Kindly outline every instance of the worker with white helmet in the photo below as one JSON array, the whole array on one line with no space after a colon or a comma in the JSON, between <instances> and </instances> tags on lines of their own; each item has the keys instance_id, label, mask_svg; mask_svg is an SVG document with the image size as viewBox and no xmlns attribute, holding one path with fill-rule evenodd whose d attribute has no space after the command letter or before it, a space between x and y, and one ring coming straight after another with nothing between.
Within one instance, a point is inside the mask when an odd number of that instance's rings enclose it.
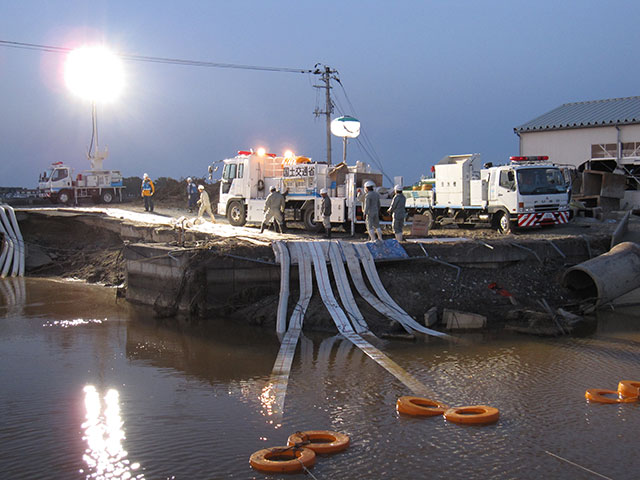
<instances>
[{"instance_id":1,"label":"worker with white helmet","mask_svg":"<svg viewBox=\"0 0 640 480\"><path fill-rule=\"evenodd\" d=\"M380 241L383 241L382 233L379 222L380 208L380 196L375 190L375 183L369 179L364 185L366 192L364 199L363 210L369 236L371 241L375 241L377 236Z\"/></svg>"},{"instance_id":2,"label":"worker with white helmet","mask_svg":"<svg viewBox=\"0 0 640 480\"><path fill-rule=\"evenodd\" d=\"M187 179L187 188L188 210L190 212L192 212L196 205L199 196L197 187L190 176Z\"/></svg>"},{"instance_id":3,"label":"worker with white helmet","mask_svg":"<svg viewBox=\"0 0 640 480\"><path fill-rule=\"evenodd\" d=\"M199 210L197 220L201 220L205 212L209 214L212 223L217 223L211 209L210 200L208 194L205 189L204 185L200 184L197 188L200 194L200 197L197 203L199 206Z\"/></svg>"},{"instance_id":4,"label":"worker with white helmet","mask_svg":"<svg viewBox=\"0 0 640 480\"><path fill-rule=\"evenodd\" d=\"M321 203L320 214L322 218L322 222L325 232L326 238L331 239L331 223L330 219L332 211L332 207L331 200L328 195L328 192L326 188L322 188L320 191L321 199Z\"/></svg>"},{"instance_id":5,"label":"worker with white helmet","mask_svg":"<svg viewBox=\"0 0 640 480\"><path fill-rule=\"evenodd\" d=\"M280 234L283 232L285 201L284 197L281 193L277 191L276 187L272 185L270 188L270 193L265 200L264 211L264 219L261 225L260 233L262 233L268 223L273 219Z\"/></svg>"},{"instance_id":6,"label":"worker with white helmet","mask_svg":"<svg viewBox=\"0 0 640 480\"><path fill-rule=\"evenodd\" d=\"M392 225L396 240L399 242L403 241L403 230L406 213L405 204L406 206L406 198L402 192L402 186L397 184L394 188L395 193L390 206L387 211L392 215Z\"/></svg>"},{"instance_id":7,"label":"worker with white helmet","mask_svg":"<svg viewBox=\"0 0 640 480\"><path fill-rule=\"evenodd\" d=\"M144 172L141 188L141 195L144 201L144 205L145 211L153 212L154 208L152 196L154 195L155 191L155 187L148 174Z\"/></svg>"}]
</instances>

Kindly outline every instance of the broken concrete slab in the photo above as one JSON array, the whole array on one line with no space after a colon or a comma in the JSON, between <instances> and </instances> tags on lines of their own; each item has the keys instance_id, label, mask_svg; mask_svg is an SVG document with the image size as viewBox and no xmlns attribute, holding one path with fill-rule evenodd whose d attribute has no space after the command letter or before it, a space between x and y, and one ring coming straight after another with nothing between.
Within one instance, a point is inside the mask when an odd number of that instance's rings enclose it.
<instances>
[{"instance_id":1,"label":"broken concrete slab","mask_svg":"<svg viewBox=\"0 0 640 480\"><path fill-rule=\"evenodd\" d=\"M424 325L427 327L433 327L438 321L438 310L437 306L432 306L424 315Z\"/></svg>"},{"instance_id":2,"label":"broken concrete slab","mask_svg":"<svg viewBox=\"0 0 640 480\"><path fill-rule=\"evenodd\" d=\"M445 323L448 330L483 329L481 328L486 328L487 318L482 315L448 309L444 309L443 318L443 322Z\"/></svg>"}]
</instances>

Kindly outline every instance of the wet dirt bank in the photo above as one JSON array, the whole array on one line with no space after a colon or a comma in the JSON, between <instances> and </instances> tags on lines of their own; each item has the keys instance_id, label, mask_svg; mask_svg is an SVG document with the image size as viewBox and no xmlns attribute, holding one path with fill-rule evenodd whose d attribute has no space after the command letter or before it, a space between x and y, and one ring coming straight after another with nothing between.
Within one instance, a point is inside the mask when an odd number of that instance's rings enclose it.
<instances>
[{"instance_id":1,"label":"wet dirt bank","mask_svg":"<svg viewBox=\"0 0 640 480\"><path fill-rule=\"evenodd\" d=\"M161 293L151 304L157 316L170 316L181 313L199 318L223 316L270 329L274 327L279 296L279 269L270 245L250 238L219 237L200 232L181 236L173 227L144 225L93 215L54 216L31 213L20 215L20 223L29 251L27 266L27 275L72 278L127 288L126 252L135 241L152 245L160 241L176 254L184 255L188 266L175 283L154 282L142 277L137 280ZM420 322L429 309L435 306L441 319L445 308L487 316L489 328L501 328L517 309L543 310L539 302L544 300L554 309L561 307L570 309L580 303L573 292L561 286L560 279L567 267L608 251L611 234L603 229L576 227L574 234L557 230L501 237L487 230L465 231L454 228L434 231L432 236L443 241L419 245L408 243L403 245L411 258L407 260L379 262L378 270L384 286L401 307ZM335 331L332 320L317 293L312 299L305 320L306 329ZM400 332L399 326L382 317L356 295L359 307L376 334ZM263 273L245 283L228 280L223 276L241 267L248 277L259 270ZM291 280L290 309L297 300L297 273L294 267ZM337 233L337 239L352 240L345 233ZM300 231L297 239L310 238Z\"/></svg>"}]
</instances>

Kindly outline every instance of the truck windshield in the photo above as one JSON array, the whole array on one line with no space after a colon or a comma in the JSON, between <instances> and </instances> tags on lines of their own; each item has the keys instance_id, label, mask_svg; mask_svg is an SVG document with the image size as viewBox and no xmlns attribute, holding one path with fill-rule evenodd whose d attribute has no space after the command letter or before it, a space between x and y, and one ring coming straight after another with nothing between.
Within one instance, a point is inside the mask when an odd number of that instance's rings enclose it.
<instances>
[{"instance_id":1,"label":"truck windshield","mask_svg":"<svg viewBox=\"0 0 640 480\"><path fill-rule=\"evenodd\" d=\"M65 167L65 169L56 169L50 176L51 180L54 181L62 180L68 176L68 171Z\"/></svg>"},{"instance_id":2,"label":"truck windshield","mask_svg":"<svg viewBox=\"0 0 640 480\"><path fill-rule=\"evenodd\" d=\"M551 194L560 193L567 193L567 187L561 171L557 168L548 168L531 168L519 169L517 172L517 181L520 194L525 195Z\"/></svg>"},{"instance_id":3,"label":"truck windshield","mask_svg":"<svg viewBox=\"0 0 640 480\"><path fill-rule=\"evenodd\" d=\"M53 168L49 168L49 169L42 173L42 181L46 182L47 181L51 178L52 174L53 173L55 169Z\"/></svg>"}]
</instances>

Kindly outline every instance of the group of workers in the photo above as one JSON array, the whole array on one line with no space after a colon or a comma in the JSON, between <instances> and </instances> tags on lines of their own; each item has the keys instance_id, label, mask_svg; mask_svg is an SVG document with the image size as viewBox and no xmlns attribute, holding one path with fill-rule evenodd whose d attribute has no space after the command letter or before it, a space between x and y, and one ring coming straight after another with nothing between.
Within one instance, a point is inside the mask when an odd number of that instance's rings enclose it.
<instances>
[{"instance_id":1,"label":"group of workers","mask_svg":"<svg viewBox=\"0 0 640 480\"><path fill-rule=\"evenodd\" d=\"M375 189L376 185L373 181L369 180L364 183L365 193L361 198L367 231L371 241L383 240L379 214L381 206L379 193ZM264 218L261 224L260 233L272 222L275 224L276 232L285 233L284 213L285 207L285 199L282 193L278 192L276 186L270 186L270 192L265 201L264 210ZM209 196L202 184L196 186L190 176L187 180L187 195L188 211L192 212L195 207L199 206L197 219L202 219L206 212L209 216L212 223L217 223L211 208ZM387 212L392 215L392 225L394 234L397 241L403 241L403 231L406 212L406 199L402 192L402 186L397 184L394 188L394 196ZM326 187L320 190L321 199L320 214L325 237L331 239L331 223L332 205ZM152 198L156 188L146 172L143 177L141 189L141 195L144 200L145 211L153 212L154 207Z\"/></svg>"},{"instance_id":2,"label":"group of workers","mask_svg":"<svg viewBox=\"0 0 640 480\"><path fill-rule=\"evenodd\" d=\"M366 190L363 201L363 212L368 233L371 241L376 241L376 235L378 240L382 241L383 239L380 223L379 213L381 208L380 201L380 195L375 190L375 183L369 179L364 185ZM406 198L402 192L402 185L395 185L394 190L394 196L391 204L387 210L387 213L392 215L392 226L395 238L399 242L403 241L403 231L406 214Z\"/></svg>"},{"instance_id":3,"label":"group of workers","mask_svg":"<svg viewBox=\"0 0 640 480\"><path fill-rule=\"evenodd\" d=\"M375 191L375 183L369 179L364 185L366 192L362 199L363 211L370 241L383 240L379 216L381 206L379 193ZM283 195L275 187L271 185L269 194L266 199L264 209L265 215L261 225L260 233L262 233L269 223L273 221L279 233L284 233L284 218L285 200ZM403 241L403 231L406 214L406 197L402 194L402 185L395 185L394 190L394 196L387 212L392 215L392 225L395 237L398 242ZM320 193L321 197L320 214L325 237L331 239L331 223L332 205L326 188L321 188Z\"/></svg>"},{"instance_id":4,"label":"group of workers","mask_svg":"<svg viewBox=\"0 0 640 480\"><path fill-rule=\"evenodd\" d=\"M216 223L214 215L212 211L209 197L203 184L196 186L191 177L187 178L187 193L188 211L193 212L194 207L199 206L198 215L197 219L202 219L206 212L209 216L212 223ZM155 187L153 182L147 173L144 173L141 188L141 195L144 201L144 207L146 212L153 212L154 208L153 199L155 192Z\"/></svg>"}]
</instances>

